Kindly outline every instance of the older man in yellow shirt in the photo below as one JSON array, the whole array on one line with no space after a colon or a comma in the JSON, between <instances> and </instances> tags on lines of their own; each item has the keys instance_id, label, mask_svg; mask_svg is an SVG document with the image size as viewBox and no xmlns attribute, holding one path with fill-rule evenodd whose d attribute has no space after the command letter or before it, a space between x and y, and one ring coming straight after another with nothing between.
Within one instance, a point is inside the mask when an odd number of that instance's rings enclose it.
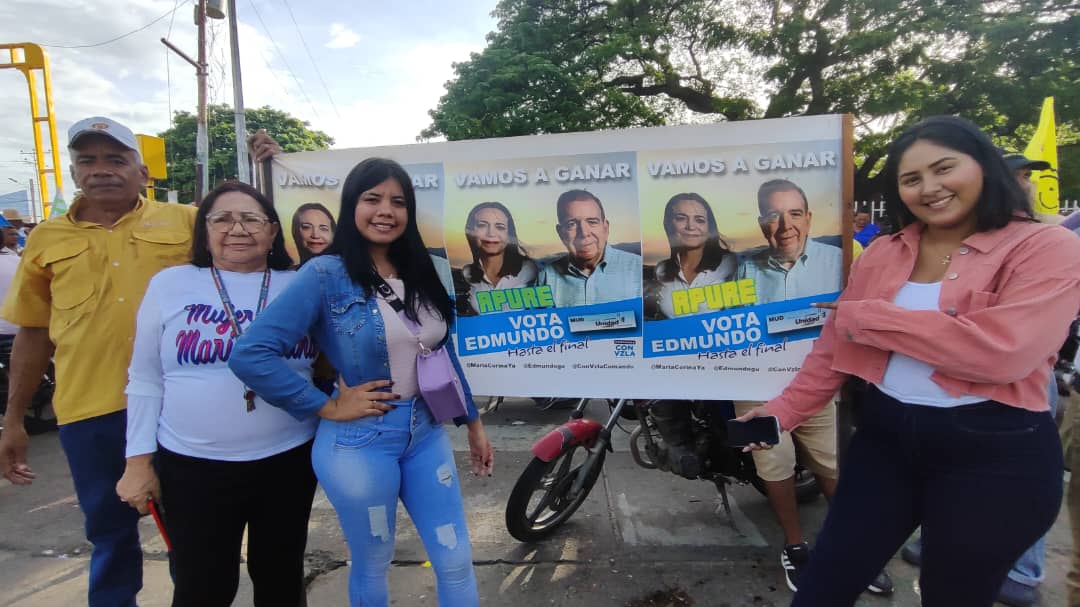
<instances>
[{"instance_id":1,"label":"older man in yellow shirt","mask_svg":"<svg viewBox=\"0 0 1080 607\"><path fill-rule=\"evenodd\" d=\"M53 402L78 499L84 514L86 535L94 547L91 558L88 602L90 606L133 606L142 584L142 557L137 527L138 513L118 499L114 488L124 469L126 382L137 311L150 278L164 268L189 261L195 207L149 201L139 195L148 177L134 134L128 128L106 117L91 117L73 124L69 132L73 179L81 190L66 215L55 216L37 227L29 237L19 267L0 312L5 319L21 327L14 342L4 434L0 435L0 472L15 485L30 485L36 476L27 463L28 437L23 426L23 414L54 350L57 384ZM263 147L263 157L275 150Z\"/></svg>"}]
</instances>

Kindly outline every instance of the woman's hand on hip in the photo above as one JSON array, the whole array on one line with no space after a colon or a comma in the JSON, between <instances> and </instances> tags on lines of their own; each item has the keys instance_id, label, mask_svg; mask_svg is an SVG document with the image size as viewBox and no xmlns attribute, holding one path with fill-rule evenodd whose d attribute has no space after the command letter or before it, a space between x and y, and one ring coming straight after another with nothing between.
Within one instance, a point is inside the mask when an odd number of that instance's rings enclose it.
<instances>
[{"instance_id":1,"label":"woman's hand on hip","mask_svg":"<svg viewBox=\"0 0 1080 607\"><path fill-rule=\"evenodd\" d=\"M470 452L470 458L472 473L478 476L489 476L493 475L494 457L494 450L487 436L482 422L478 419L468 423L468 441Z\"/></svg>"},{"instance_id":2,"label":"woman's hand on hip","mask_svg":"<svg viewBox=\"0 0 1080 607\"><path fill-rule=\"evenodd\" d=\"M152 453L128 458L124 473L116 486L116 492L120 499L136 509L142 516L149 513L148 502L152 499L160 502L160 486L158 478L152 464Z\"/></svg>"},{"instance_id":3,"label":"woman's hand on hip","mask_svg":"<svg viewBox=\"0 0 1080 607\"><path fill-rule=\"evenodd\" d=\"M317 413L319 417L334 421L349 421L368 416L380 416L391 410L392 406L380 401L401 399L398 394L378 390L392 385L392 380L375 380L351 387L346 385L344 379L339 376L338 386L339 390L338 397L330 399Z\"/></svg>"}]
</instances>

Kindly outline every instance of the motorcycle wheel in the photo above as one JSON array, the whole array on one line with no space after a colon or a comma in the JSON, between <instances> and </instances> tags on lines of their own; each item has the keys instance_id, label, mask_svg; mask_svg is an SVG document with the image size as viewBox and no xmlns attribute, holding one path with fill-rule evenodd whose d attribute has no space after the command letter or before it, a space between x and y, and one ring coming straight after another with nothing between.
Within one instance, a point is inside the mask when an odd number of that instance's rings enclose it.
<instances>
[{"instance_id":1,"label":"motorcycle wheel","mask_svg":"<svg viewBox=\"0 0 1080 607\"><path fill-rule=\"evenodd\" d=\"M534 457L516 482L508 500L505 513L506 526L512 537L523 542L535 542L546 538L573 515L587 497L599 476L606 454L605 450L598 453L598 459L578 494L574 496L567 495L591 452L582 445L574 445L567 448L549 463Z\"/></svg>"},{"instance_id":2,"label":"motorcycle wheel","mask_svg":"<svg viewBox=\"0 0 1080 607\"><path fill-rule=\"evenodd\" d=\"M39 393L35 395L30 408L24 417L24 426L28 435L38 435L58 430L57 420L52 407L52 388L50 384L46 390L44 382L41 389L39 387Z\"/></svg>"},{"instance_id":3,"label":"motorcycle wheel","mask_svg":"<svg viewBox=\"0 0 1080 607\"><path fill-rule=\"evenodd\" d=\"M801 466L797 465L795 471L795 487L796 499L798 504L806 504L812 502L817 499L821 492L814 474L809 470ZM767 492L765 481L755 473L751 479L751 485L763 495L767 497Z\"/></svg>"},{"instance_id":4,"label":"motorcycle wheel","mask_svg":"<svg viewBox=\"0 0 1080 607\"><path fill-rule=\"evenodd\" d=\"M52 400L55 387L53 378L55 373L51 362L41 383L35 392L24 416L24 428L29 436L38 435L54 431L58 429L57 420L52 405ZM8 369L0 365L0 408L0 417L6 412L8 381Z\"/></svg>"}]
</instances>

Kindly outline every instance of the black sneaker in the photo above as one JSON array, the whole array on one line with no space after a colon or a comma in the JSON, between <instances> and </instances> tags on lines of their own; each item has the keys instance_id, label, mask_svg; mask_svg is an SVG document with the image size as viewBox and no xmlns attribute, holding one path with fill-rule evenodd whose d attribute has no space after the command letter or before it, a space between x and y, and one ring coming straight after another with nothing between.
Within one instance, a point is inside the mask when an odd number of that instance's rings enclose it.
<instances>
[{"instance_id":1,"label":"black sneaker","mask_svg":"<svg viewBox=\"0 0 1080 607\"><path fill-rule=\"evenodd\" d=\"M883 569L874 580L868 585L867 590L871 593L877 595L888 595L892 593L894 589L894 584L888 573Z\"/></svg>"},{"instance_id":2,"label":"black sneaker","mask_svg":"<svg viewBox=\"0 0 1080 607\"><path fill-rule=\"evenodd\" d=\"M808 544L804 542L800 544L788 545L782 550L781 557L781 564L784 569L788 587L794 592L796 592L800 576L808 564L810 557L810 549Z\"/></svg>"},{"instance_id":3,"label":"black sneaker","mask_svg":"<svg viewBox=\"0 0 1080 607\"><path fill-rule=\"evenodd\" d=\"M901 557L906 562L917 567L921 566L921 540L914 540L904 545L901 551Z\"/></svg>"}]
</instances>

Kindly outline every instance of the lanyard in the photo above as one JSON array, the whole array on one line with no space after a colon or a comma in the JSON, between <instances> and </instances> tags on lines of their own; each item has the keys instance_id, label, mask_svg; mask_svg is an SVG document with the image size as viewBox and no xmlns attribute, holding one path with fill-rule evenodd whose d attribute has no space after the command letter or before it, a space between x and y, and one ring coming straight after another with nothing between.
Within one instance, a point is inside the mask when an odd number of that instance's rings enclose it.
<instances>
[{"instance_id":1,"label":"lanyard","mask_svg":"<svg viewBox=\"0 0 1080 607\"><path fill-rule=\"evenodd\" d=\"M231 327L233 338L241 336L242 330L236 317L232 303L218 270L214 265L210 267L211 274ZM264 273L258 301L255 312L256 316L266 307L271 274L270 269L267 268Z\"/></svg>"},{"instance_id":2,"label":"lanyard","mask_svg":"<svg viewBox=\"0 0 1080 607\"><path fill-rule=\"evenodd\" d=\"M218 270L215 266L211 266L210 271L221 301L230 324L232 337L239 337L242 332L231 301ZM268 267L264 273L258 301L254 314L257 315L266 307L270 282L271 272ZM255 410L255 392L245 385L243 396L246 402L246 409L249 413Z\"/></svg>"}]
</instances>

